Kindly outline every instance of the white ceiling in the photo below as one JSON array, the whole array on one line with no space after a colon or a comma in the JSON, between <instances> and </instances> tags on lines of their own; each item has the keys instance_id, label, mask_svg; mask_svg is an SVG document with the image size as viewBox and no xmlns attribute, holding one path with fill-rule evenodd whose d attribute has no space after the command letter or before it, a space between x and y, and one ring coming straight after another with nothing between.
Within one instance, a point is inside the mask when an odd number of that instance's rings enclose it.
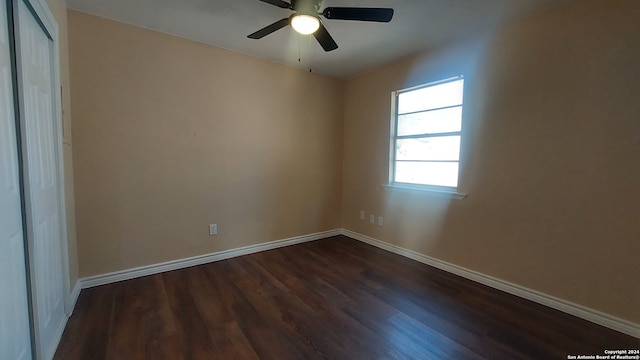
<instances>
[{"instance_id":1,"label":"white ceiling","mask_svg":"<svg viewBox=\"0 0 640 360\"><path fill-rule=\"evenodd\" d=\"M258 40L248 39L247 35L278 20L289 16L293 12L256 0L67 0L68 6L72 9L163 32L281 63L306 69L311 68L313 72L340 78L349 78L383 64L455 39L491 29L507 21L563 3L568 0L324 0L321 6L389 7L395 10L394 19L389 23L377 23L331 20L323 20L325 26L338 44L339 49L325 53L313 37L300 35L287 27Z\"/></svg>"}]
</instances>

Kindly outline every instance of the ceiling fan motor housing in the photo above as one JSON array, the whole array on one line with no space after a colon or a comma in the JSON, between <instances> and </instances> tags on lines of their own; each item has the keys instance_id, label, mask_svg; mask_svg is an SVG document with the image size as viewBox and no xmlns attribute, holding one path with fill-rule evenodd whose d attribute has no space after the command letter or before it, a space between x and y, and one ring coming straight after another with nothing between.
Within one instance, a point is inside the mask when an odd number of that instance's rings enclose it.
<instances>
[{"instance_id":1,"label":"ceiling fan motor housing","mask_svg":"<svg viewBox=\"0 0 640 360\"><path fill-rule=\"evenodd\" d=\"M317 15L319 12L322 0L291 0L291 8L298 13L302 14L318 16Z\"/></svg>"}]
</instances>

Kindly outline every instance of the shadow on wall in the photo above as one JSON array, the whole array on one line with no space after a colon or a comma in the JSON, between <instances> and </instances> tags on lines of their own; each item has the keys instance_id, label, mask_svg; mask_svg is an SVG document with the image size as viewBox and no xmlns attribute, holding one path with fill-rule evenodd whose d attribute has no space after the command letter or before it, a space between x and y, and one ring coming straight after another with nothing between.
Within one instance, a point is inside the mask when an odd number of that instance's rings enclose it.
<instances>
[{"instance_id":1,"label":"shadow on wall","mask_svg":"<svg viewBox=\"0 0 640 360\"><path fill-rule=\"evenodd\" d=\"M276 104L277 113L263 115L270 119L274 135L278 134L276 138L268 134L262 134L270 139L266 145L276 149L270 152L268 164L260 169L264 176L257 172L253 178L254 186L265 200L265 213L269 214L263 225L268 239L278 239L331 229L339 227L339 220L341 197L340 180L341 176L342 138L341 126L343 93L327 94L325 86L317 85L327 80L315 75L296 71L288 71L285 76L277 80L282 83L277 88L287 88L290 95ZM255 146L248 156L261 157L264 149Z\"/></svg>"}]
</instances>

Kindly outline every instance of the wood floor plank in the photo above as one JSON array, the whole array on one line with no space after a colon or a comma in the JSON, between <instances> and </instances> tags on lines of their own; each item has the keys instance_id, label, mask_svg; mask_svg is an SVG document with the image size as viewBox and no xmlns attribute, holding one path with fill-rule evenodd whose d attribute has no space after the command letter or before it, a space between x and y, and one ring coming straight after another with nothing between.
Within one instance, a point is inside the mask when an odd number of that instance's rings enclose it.
<instances>
[{"instance_id":1,"label":"wood floor plank","mask_svg":"<svg viewBox=\"0 0 640 360\"><path fill-rule=\"evenodd\" d=\"M68 321L62 338L70 341L61 341L57 350L56 358L73 360L88 359L92 359L101 360L106 358L108 343L108 326L111 317L113 305L113 294L114 285L106 285L100 288L92 288L83 290L79 296L73 316Z\"/></svg>"},{"instance_id":2,"label":"wood floor plank","mask_svg":"<svg viewBox=\"0 0 640 360\"><path fill-rule=\"evenodd\" d=\"M213 358L215 354L214 346L212 342L206 325L199 311L188 286L186 275L188 269L164 273L163 277L170 306L172 311L174 322L180 345L180 352L186 359L200 359Z\"/></svg>"},{"instance_id":3,"label":"wood floor plank","mask_svg":"<svg viewBox=\"0 0 640 360\"><path fill-rule=\"evenodd\" d=\"M183 353L181 349L181 345L179 337L176 333L162 338L155 338L148 340L145 344L145 359L152 360L179 360L188 359Z\"/></svg>"},{"instance_id":4,"label":"wood floor plank","mask_svg":"<svg viewBox=\"0 0 640 360\"><path fill-rule=\"evenodd\" d=\"M259 359L248 340L236 321L234 321L210 330L211 338L216 346L217 354L217 358L222 359Z\"/></svg>"},{"instance_id":5,"label":"wood floor plank","mask_svg":"<svg viewBox=\"0 0 640 360\"><path fill-rule=\"evenodd\" d=\"M142 305L139 298L138 284L145 282L146 279L134 279L130 281L117 283L112 314L109 324L109 338L106 359L111 360L122 359L128 357L136 358L140 359L145 357L143 340L145 339L139 335L143 334Z\"/></svg>"},{"instance_id":6,"label":"wood floor plank","mask_svg":"<svg viewBox=\"0 0 640 360\"><path fill-rule=\"evenodd\" d=\"M569 354L602 355L605 349L640 349L640 340L385 251L343 236L330 238L239 257L199 266L83 290L73 315L69 320L55 357L59 360L92 359L359 359L566 359Z\"/></svg>"},{"instance_id":7,"label":"wood floor plank","mask_svg":"<svg viewBox=\"0 0 640 360\"><path fill-rule=\"evenodd\" d=\"M177 356L179 346L179 339L176 333L176 329L171 308L166 291L162 274L157 274L143 278L144 280L137 283L140 291L139 292L142 315L142 325L144 337L146 359L163 359Z\"/></svg>"},{"instance_id":8,"label":"wood floor plank","mask_svg":"<svg viewBox=\"0 0 640 360\"><path fill-rule=\"evenodd\" d=\"M215 288L214 284L209 280L204 270L200 267L185 269L186 280L194 301L205 323L209 329L224 325L234 321L233 316L226 305L217 299L221 294L220 290Z\"/></svg>"},{"instance_id":9,"label":"wood floor plank","mask_svg":"<svg viewBox=\"0 0 640 360\"><path fill-rule=\"evenodd\" d=\"M231 261L223 261L219 263L207 265L206 269L209 276L224 291L223 300L227 305L234 316L237 324L255 353L262 359L300 359L304 358L298 347L290 341L288 337L284 335L282 328L278 326L273 309L263 302L257 294L264 293L264 289L254 293L252 286L242 291L242 284L247 282L242 273L237 272L238 267Z\"/></svg>"},{"instance_id":10,"label":"wood floor plank","mask_svg":"<svg viewBox=\"0 0 640 360\"><path fill-rule=\"evenodd\" d=\"M271 309L262 304L251 295L246 301L236 303L233 307L234 312L238 318L237 323L244 333L247 339L258 356L263 359L292 359L315 358L304 356L305 352L300 350L301 345L297 345L291 342L291 338L285 335L281 326L276 326L271 320L273 320L270 313Z\"/></svg>"}]
</instances>

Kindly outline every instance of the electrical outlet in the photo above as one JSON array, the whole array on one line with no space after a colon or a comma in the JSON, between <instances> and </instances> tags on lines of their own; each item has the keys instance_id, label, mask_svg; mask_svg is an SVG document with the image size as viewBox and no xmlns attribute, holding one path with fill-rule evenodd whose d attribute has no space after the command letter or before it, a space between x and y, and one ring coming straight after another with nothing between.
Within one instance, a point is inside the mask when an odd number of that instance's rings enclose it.
<instances>
[{"instance_id":1,"label":"electrical outlet","mask_svg":"<svg viewBox=\"0 0 640 360\"><path fill-rule=\"evenodd\" d=\"M365 211L361 210L360 213L359 218L360 216L360 220L365 220Z\"/></svg>"},{"instance_id":2,"label":"electrical outlet","mask_svg":"<svg viewBox=\"0 0 640 360\"><path fill-rule=\"evenodd\" d=\"M369 220L371 224L375 224L375 216L374 214L370 214Z\"/></svg>"},{"instance_id":3,"label":"electrical outlet","mask_svg":"<svg viewBox=\"0 0 640 360\"><path fill-rule=\"evenodd\" d=\"M378 216L378 224L379 226L383 226L384 222L383 218L382 216Z\"/></svg>"},{"instance_id":4,"label":"electrical outlet","mask_svg":"<svg viewBox=\"0 0 640 360\"><path fill-rule=\"evenodd\" d=\"M210 224L209 227L209 235L216 235L217 233L217 224Z\"/></svg>"}]
</instances>

